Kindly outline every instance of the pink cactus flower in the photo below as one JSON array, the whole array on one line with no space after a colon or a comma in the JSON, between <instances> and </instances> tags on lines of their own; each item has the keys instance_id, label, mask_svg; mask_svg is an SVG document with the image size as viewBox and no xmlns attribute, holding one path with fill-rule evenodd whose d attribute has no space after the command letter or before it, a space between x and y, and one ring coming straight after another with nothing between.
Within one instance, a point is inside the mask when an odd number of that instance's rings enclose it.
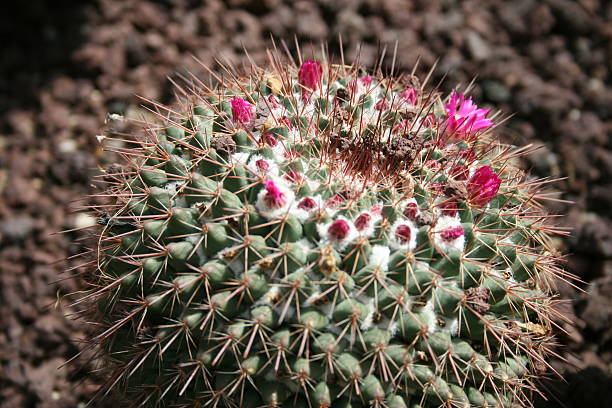
<instances>
[{"instance_id":1,"label":"pink cactus flower","mask_svg":"<svg viewBox=\"0 0 612 408\"><path fill-rule=\"evenodd\" d=\"M403 215L408 219L412 221L414 221L415 220L419 210L418 207L417 203L411 202L406 204L406 206L403 211Z\"/></svg>"},{"instance_id":2,"label":"pink cactus flower","mask_svg":"<svg viewBox=\"0 0 612 408\"><path fill-rule=\"evenodd\" d=\"M368 87L370 86L373 80L374 79L370 76L369 75L359 78L359 80L363 86L367 88Z\"/></svg>"},{"instance_id":3,"label":"pink cactus flower","mask_svg":"<svg viewBox=\"0 0 612 408\"><path fill-rule=\"evenodd\" d=\"M286 160L291 161L298 159L300 157L300 153L298 151L294 150L288 150L284 152L283 156Z\"/></svg>"},{"instance_id":4,"label":"pink cactus flower","mask_svg":"<svg viewBox=\"0 0 612 408\"><path fill-rule=\"evenodd\" d=\"M285 195L277 185L271 180L264 180L263 183L266 189L264 200L267 206L271 209L277 209L283 207L286 203L286 199Z\"/></svg>"},{"instance_id":5,"label":"pink cactus flower","mask_svg":"<svg viewBox=\"0 0 612 408\"><path fill-rule=\"evenodd\" d=\"M263 159L260 159L256 161L255 164L258 170L265 173L269 171L270 165L267 161Z\"/></svg>"},{"instance_id":6,"label":"pink cactus flower","mask_svg":"<svg viewBox=\"0 0 612 408\"><path fill-rule=\"evenodd\" d=\"M487 129L493 126L493 122L485 117L489 113L489 109L480 109L473 102L471 98L466 99L464 94L458 94L454 91L451 95L449 103L445 105L447 114L446 131L452 138L459 139L465 139L478 131Z\"/></svg>"},{"instance_id":7,"label":"pink cactus flower","mask_svg":"<svg viewBox=\"0 0 612 408\"><path fill-rule=\"evenodd\" d=\"M280 105L276 97L272 94L270 95L269 95L267 99L273 109L281 108L280 107Z\"/></svg>"},{"instance_id":8,"label":"pink cactus flower","mask_svg":"<svg viewBox=\"0 0 612 408\"><path fill-rule=\"evenodd\" d=\"M290 119L286 116L281 116L278 121L280 125L284 125L285 126L290 130L294 129L293 128L293 125Z\"/></svg>"},{"instance_id":9,"label":"pink cactus flower","mask_svg":"<svg viewBox=\"0 0 612 408\"><path fill-rule=\"evenodd\" d=\"M370 212L374 215L381 215L383 207L383 205L381 204L375 204L375 205L371 207Z\"/></svg>"},{"instance_id":10,"label":"pink cactus flower","mask_svg":"<svg viewBox=\"0 0 612 408\"><path fill-rule=\"evenodd\" d=\"M490 166L483 166L476 170L476 171L470 178L467 185L468 195L470 203L479 206L483 206L490 202L496 195L502 182L501 178L494 172Z\"/></svg>"},{"instance_id":11,"label":"pink cactus flower","mask_svg":"<svg viewBox=\"0 0 612 408\"><path fill-rule=\"evenodd\" d=\"M331 197L327 200L326 205L329 208L335 208L341 205L345 200L346 199L339 194L335 194L335 195Z\"/></svg>"},{"instance_id":12,"label":"pink cactus flower","mask_svg":"<svg viewBox=\"0 0 612 408\"><path fill-rule=\"evenodd\" d=\"M464 235L464 230L462 226L460 225L455 225L457 226L450 227L440 232L440 235L442 239L448 242L453 241L458 238Z\"/></svg>"},{"instance_id":13,"label":"pink cactus flower","mask_svg":"<svg viewBox=\"0 0 612 408\"><path fill-rule=\"evenodd\" d=\"M411 123L409 120L405 119L393 125L392 133L405 133L409 131L411 127Z\"/></svg>"},{"instance_id":14,"label":"pink cactus flower","mask_svg":"<svg viewBox=\"0 0 612 408\"><path fill-rule=\"evenodd\" d=\"M444 201L440 206L441 211L442 215L446 216L455 217L458 213L458 206L456 202L454 201Z\"/></svg>"},{"instance_id":15,"label":"pink cactus flower","mask_svg":"<svg viewBox=\"0 0 612 408\"><path fill-rule=\"evenodd\" d=\"M274 147L277 146L278 142L274 135L271 134L266 132L267 133L263 133L261 137L261 141L270 147Z\"/></svg>"},{"instance_id":16,"label":"pink cactus flower","mask_svg":"<svg viewBox=\"0 0 612 408\"><path fill-rule=\"evenodd\" d=\"M313 91L318 90L323 72L322 65L318 62L313 60L306 60L301 66L298 73L298 79L300 85Z\"/></svg>"},{"instance_id":17,"label":"pink cactus flower","mask_svg":"<svg viewBox=\"0 0 612 408\"><path fill-rule=\"evenodd\" d=\"M233 120L237 123L245 125L251 123L254 117L253 107L250 103L243 99L238 97L233 97L230 101L232 110Z\"/></svg>"},{"instance_id":18,"label":"pink cactus flower","mask_svg":"<svg viewBox=\"0 0 612 408\"><path fill-rule=\"evenodd\" d=\"M358 231L362 231L369 227L372 219L372 216L368 213L361 213L356 219L354 223L356 228Z\"/></svg>"},{"instance_id":19,"label":"pink cactus flower","mask_svg":"<svg viewBox=\"0 0 612 408\"><path fill-rule=\"evenodd\" d=\"M313 198L307 197L303 199L298 203L297 208L307 211L313 210L317 205L316 201Z\"/></svg>"},{"instance_id":20,"label":"pink cactus flower","mask_svg":"<svg viewBox=\"0 0 612 408\"><path fill-rule=\"evenodd\" d=\"M329 226L327 231L331 240L340 241L347 237L350 231L350 226L347 221L342 219L339 219L332 222Z\"/></svg>"},{"instance_id":21,"label":"pink cactus flower","mask_svg":"<svg viewBox=\"0 0 612 408\"><path fill-rule=\"evenodd\" d=\"M411 87L406 87L399 95L399 96L403 102L413 106L417 104L418 98L418 94L417 90Z\"/></svg>"},{"instance_id":22,"label":"pink cactus flower","mask_svg":"<svg viewBox=\"0 0 612 408\"><path fill-rule=\"evenodd\" d=\"M293 183L295 183L299 182L303 180L303 176L298 172L294 170L290 169L285 175L284 178L289 181Z\"/></svg>"},{"instance_id":23,"label":"pink cactus flower","mask_svg":"<svg viewBox=\"0 0 612 408\"><path fill-rule=\"evenodd\" d=\"M389 105L386 99L382 98L376 103L374 108L377 110L387 110L389 107Z\"/></svg>"},{"instance_id":24,"label":"pink cactus flower","mask_svg":"<svg viewBox=\"0 0 612 408\"><path fill-rule=\"evenodd\" d=\"M438 160L430 159L431 160L427 160L424 162L424 166L429 168L436 169L441 167L441 165L439 161Z\"/></svg>"},{"instance_id":25,"label":"pink cactus flower","mask_svg":"<svg viewBox=\"0 0 612 408\"><path fill-rule=\"evenodd\" d=\"M398 241L400 244L404 244L410 242L412 231L411 233L411 228L407 225L399 225L395 231L395 236Z\"/></svg>"},{"instance_id":26,"label":"pink cactus flower","mask_svg":"<svg viewBox=\"0 0 612 408\"><path fill-rule=\"evenodd\" d=\"M422 126L425 128L430 128L437 124L437 120L434 114L432 113L428 113L422 121Z\"/></svg>"}]
</instances>

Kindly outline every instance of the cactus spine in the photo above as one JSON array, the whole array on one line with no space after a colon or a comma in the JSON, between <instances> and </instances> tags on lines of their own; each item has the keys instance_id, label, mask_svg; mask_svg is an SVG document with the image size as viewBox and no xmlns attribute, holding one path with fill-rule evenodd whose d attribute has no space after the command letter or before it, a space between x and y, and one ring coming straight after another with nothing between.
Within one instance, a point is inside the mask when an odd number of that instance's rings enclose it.
<instances>
[{"instance_id":1,"label":"cactus spine","mask_svg":"<svg viewBox=\"0 0 612 408\"><path fill-rule=\"evenodd\" d=\"M122 151L129 165L109 186L114 202L101 213L105 226L100 229L97 268L91 272L92 289L85 299L95 301L92 316L99 329L91 338L110 377L104 392L117 387L132 406L249 407L507 407L527 405L537 367L541 367L550 344L550 310L554 300L549 284L559 273L549 242L548 218L537 201L539 183L529 182L514 162L524 150L503 145L493 136L494 124L487 112L458 92L444 98L435 90L427 90L413 76L385 77L379 72L366 76L356 67L307 61L293 66L275 55L270 71L254 67L250 76L238 77L231 74L212 90L200 82L186 92L178 109L157 107L159 123L147 125L135 148Z\"/></svg>"}]
</instances>

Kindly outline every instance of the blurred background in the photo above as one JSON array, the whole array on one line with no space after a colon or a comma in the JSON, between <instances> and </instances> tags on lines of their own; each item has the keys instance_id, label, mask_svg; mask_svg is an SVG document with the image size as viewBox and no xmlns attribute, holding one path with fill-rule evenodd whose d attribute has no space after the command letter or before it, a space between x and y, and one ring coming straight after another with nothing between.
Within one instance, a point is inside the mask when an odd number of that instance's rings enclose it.
<instances>
[{"instance_id":1,"label":"blurred background","mask_svg":"<svg viewBox=\"0 0 612 408\"><path fill-rule=\"evenodd\" d=\"M294 37L307 53L326 43L332 56L339 58L338 33L342 34L346 59L352 61L361 43L360 62L372 68L385 45L389 47L383 66L389 67L395 42L399 69L406 71L421 57L420 74L427 70L439 59L433 83L446 76L441 88L446 92L477 77L473 94L479 105L492 106L514 116L501 128L503 138L516 145L535 143L543 147L525 161L536 176L567 177L552 186L575 204L551 203L552 212L567 214L559 223L573 228L572 237L558 242L567 255L567 269L585 281L576 288L566 284L559 285L560 296L569 301L560 309L575 325L561 324L559 357L550 362L565 378L565 382L553 379L542 386L548 402L538 398L536 407L612 407L612 72L612 2L601 0L413 0L321 0L317 1L249 0L32 0L3 5L0 21L0 180L0 407L79 407L88 401L100 381L83 360L61 365L77 353L85 325L70 317L74 311L59 299L78 288L74 280L64 280L82 269L70 257L85 250L82 232L54 233L89 225L96 220L73 211L93 200L81 198L96 191L91 179L116 158L101 151L95 136L103 133L108 112L137 117L144 112L136 94L168 104L174 100L170 79L189 71L200 74L202 69L192 56L214 67L216 58L222 56L238 66L247 62L244 47L257 62L264 62L272 38L287 40L293 50Z\"/></svg>"}]
</instances>

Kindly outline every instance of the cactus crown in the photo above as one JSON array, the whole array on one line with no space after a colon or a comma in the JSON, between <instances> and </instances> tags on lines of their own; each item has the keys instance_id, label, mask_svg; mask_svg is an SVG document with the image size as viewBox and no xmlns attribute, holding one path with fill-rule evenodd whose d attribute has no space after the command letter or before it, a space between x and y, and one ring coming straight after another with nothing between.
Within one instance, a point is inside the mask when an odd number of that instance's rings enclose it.
<instances>
[{"instance_id":1,"label":"cactus crown","mask_svg":"<svg viewBox=\"0 0 612 408\"><path fill-rule=\"evenodd\" d=\"M85 298L94 301L93 319L99 330L91 338L110 374L105 392L117 386L133 406L250 407L507 407L526 404L538 366L540 370L550 344L551 279L559 274L549 243L547 217L536 200L539 183L529 182L513 162L525 149L514 150L492 137L493 121L469 99L456 91L444 101L436 90L427 91L414 76L386 77L379 72L367 76L356 67L308 60L295 66L274 55L270 70L253 67L250 76L236 77L231 71L213 90L195 79L175 110L156 105L160 123L143 125L147 135L136 138L136 147L119 151L129 164L120 172L106 174L114 201L102 211L96 269L91 274L92 291Z\"/></svg>"}]
</instances>

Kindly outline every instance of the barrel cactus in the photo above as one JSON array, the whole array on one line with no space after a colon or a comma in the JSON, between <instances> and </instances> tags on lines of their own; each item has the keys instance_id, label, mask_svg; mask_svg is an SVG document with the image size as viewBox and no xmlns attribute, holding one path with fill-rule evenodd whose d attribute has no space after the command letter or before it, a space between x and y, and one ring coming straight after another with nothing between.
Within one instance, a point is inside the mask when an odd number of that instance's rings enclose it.
<instances>
[{"instance_id":1,"label":"barrel cactus","mask_svg":"<svg viewBox=\"0 0 612 408\"><path fill-rule=\"evenodd\" d=\"M513 148L496 139L494 116L457 90L446 97L411 75L388 77L377 71L369 75L357 67L310 60L288 63L277 57L269 70L253 66L250 75L226 74L213 89L195 80L174 108L156 107L158 123L142 124L143 132L122 149L126 164L108 172L110 205L100 207L96 268L90 272L90 317L96 328L90 339L109 380L101 392L118 391L129 406L250 407L510 407L527 405L551 344L552 282L560 275L545 212L537 200L540 181L529 181L515 161L526 150Z\"/></svg>"}]
</instances>

